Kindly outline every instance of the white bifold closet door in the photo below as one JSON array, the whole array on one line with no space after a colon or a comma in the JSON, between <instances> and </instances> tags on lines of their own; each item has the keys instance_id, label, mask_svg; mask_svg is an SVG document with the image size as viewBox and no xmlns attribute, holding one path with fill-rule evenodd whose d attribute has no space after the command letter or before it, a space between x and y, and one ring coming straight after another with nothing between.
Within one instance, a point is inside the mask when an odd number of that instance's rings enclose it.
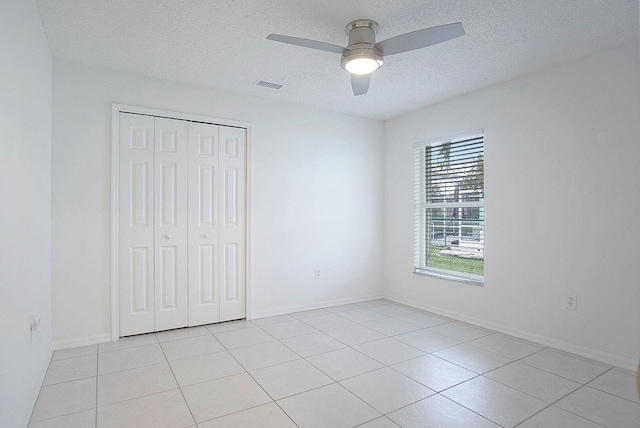
<instances>
[{"instance_id":1,"label":"white bifold closet door","mask_svg":"<svg viewBox=\"0 0 640 428\"><path fill-rule=\"evenodd\" d=\"M134 114L120 113L119 148L119 260L120 332L121 336L242 318L245 314L245 222L246 200L246 133L244 129Z\"/></svg>"},{"instance_id":2,"label":"white bifold closet door","mask_svg":"<svg viewBox=\"0 0 640 428\"><path fill-rule=\"evenodd\" d=\"M190 325L196 325L242 318L245 314L245 262L246 160L246 133L245 129L190 122L189 127L189 302Z\"/></svg>"}]
</instances>

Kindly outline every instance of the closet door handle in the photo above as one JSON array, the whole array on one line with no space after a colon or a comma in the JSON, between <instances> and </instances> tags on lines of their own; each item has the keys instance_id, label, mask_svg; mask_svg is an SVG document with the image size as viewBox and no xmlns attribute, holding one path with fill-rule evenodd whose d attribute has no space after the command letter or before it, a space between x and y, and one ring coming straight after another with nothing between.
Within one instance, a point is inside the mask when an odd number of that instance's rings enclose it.
<instances>
[{"instance_id":1,"label":"closet door handle","mask_svg":"<svg viewBox=\"0 0 640 428\"><path fill-rule=\"evenodd\" d=\"M210 236L210 234L206 233L201 236L204 238L209 238Z\"/></svg>"},{"instance_id":2,"label":"closet door handle","mask_svg":"<svg viewBox=\"0 0 640 428\"><path fill-rule=\"evenodd\" d=\"M166 239L171 239L172 237L172 235L168 234L163 237Z\"/></svg>"}]
</instances>

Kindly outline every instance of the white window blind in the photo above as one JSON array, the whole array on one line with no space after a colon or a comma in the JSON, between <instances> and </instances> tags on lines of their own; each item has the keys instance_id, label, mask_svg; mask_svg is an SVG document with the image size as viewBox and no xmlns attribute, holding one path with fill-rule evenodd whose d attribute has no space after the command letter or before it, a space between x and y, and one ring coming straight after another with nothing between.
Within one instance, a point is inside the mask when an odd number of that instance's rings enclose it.
<instances>
[{"instance_id":1,"label":"white window blind","mask_svg":"<svg viewBox=\"0 0 640 428\"><path fill-rule=\"evenodd\" d=\"M484 138L482 129L454 137L421 143L414 145L414 272L482 284L484 273Z\"/></svg>"}]
</instances>

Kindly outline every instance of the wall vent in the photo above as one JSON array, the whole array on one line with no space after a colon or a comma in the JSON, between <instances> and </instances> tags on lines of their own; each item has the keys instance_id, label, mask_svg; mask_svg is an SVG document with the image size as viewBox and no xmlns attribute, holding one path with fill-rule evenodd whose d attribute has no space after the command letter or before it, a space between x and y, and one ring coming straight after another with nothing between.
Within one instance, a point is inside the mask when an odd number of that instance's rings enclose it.
<instances>
[{"instance_id":1,"label":"wall vent","mask_svg":"<svg viewBox=\"0 0 640 428\"><path fill-rule=\"evenodd\" d=\"M263 80L259 80L254 83L254 85L272 89L278 90L285 86L284 84L281 84L267 81Z\"/></svg>"}]
</instances>

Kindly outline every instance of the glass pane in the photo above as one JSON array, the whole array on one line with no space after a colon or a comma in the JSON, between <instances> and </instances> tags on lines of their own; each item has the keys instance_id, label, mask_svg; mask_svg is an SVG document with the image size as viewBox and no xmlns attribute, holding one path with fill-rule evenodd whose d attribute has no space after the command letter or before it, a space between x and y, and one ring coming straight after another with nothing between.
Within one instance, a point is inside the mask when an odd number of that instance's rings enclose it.
<instances>
[{"instance_id":1,"label":"glass pane","mask_svg":"<svg viewBox=\"0 0 640 428\"><path fill-rule=\"evenodd\" d=\"M429 267L457 272L464 272L482 276L484 272L484 209L480 207L463 207L461 208L448 208L426 209L425 266Z\"/></svg>"}]
</instances>

